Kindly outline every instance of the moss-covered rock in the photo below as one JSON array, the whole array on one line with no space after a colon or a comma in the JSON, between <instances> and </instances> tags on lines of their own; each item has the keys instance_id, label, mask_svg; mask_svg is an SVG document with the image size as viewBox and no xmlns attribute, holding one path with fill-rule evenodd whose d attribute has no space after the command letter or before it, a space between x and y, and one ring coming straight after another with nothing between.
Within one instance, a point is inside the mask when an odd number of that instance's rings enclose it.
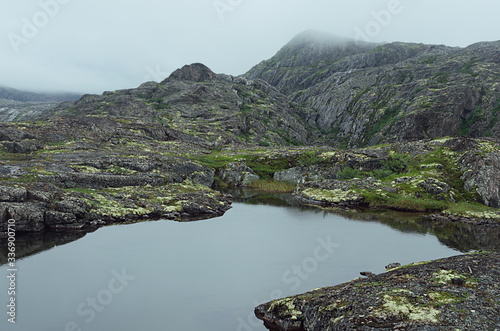
<instances>
[{"instance_id":1,"label":"moss-covered rock","mask_svg":"<svg viewBox=\"0 0 500 331\"><path fill-rule=\"evenodd\" d=\"M459 256L401 267L369 278L357 279L347 283L315 290L308 293L273 301L256 307L255 314L269 330L325 330L404 329L419 330L424 329L447 330L451 329L468 330L480 330L495 329L500 323L500 293L496 281L500 275L498 265L500 261L500 253L479 253Z\"/></svg>"}]
</instances>

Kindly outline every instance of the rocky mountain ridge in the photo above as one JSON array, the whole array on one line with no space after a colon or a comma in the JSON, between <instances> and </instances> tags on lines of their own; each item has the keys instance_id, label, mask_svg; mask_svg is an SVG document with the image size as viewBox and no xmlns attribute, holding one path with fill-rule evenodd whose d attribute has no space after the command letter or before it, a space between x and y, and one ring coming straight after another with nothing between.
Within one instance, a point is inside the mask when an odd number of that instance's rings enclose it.
<instances>
[{"instance_id":1,"label":"rocky mountain ridge","mask_svg":"<svg viewBox=\"0 0 500 331\"><path fill-rule=\"evenodd\" d=\"M284 47L272 58L262 62L244 75L251 79L263 79L289 96L290 100L302 106L307 114L306 122L312 126L317 126L322 134L319 139L329 138L328 142L340 147L359 147L378 144L458 135L476 137L498 136L500 132L498 113L500 109L500 42L481 42L462 49L443 46L402 43L394 43L381 45L339 40L334 36L317 38L315 32L308 32L297 37Z\"/></svg>"}]
</instances>

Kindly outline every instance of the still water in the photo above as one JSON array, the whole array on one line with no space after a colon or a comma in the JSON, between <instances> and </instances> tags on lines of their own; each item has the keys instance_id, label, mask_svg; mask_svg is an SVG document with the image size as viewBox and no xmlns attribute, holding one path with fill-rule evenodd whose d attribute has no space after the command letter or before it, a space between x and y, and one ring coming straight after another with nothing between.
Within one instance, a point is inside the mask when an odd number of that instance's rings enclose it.
<instances>
[{"instance_id":1,"label":"still water","mask_svg":"<svg viewBox=\"0 0 500 331\"><path fill-rule=\"evenodd\" d=\"M459 249L445 245L434 235L399 225L401 229L375 221L351 220L344 217L315 210L306 210L295 207L284 207L237 203L222 217L204 221L181 223L170 221L149 222L103 228L80 239L25 258L18 261L17 296L17 322L14 326L7 322L5 304L0 322L0 330L40 331L89 330L95 331L182 330L235 331L266 330L253 316L253 307L274 298L301 293L320 287L338 284L358 277L360 271L383 272L385 265L393 262L408 263L460 254ZM7 268L4 264L0 269L0 291L3 304L7 303Z\"/></svg>"}]
</instances>

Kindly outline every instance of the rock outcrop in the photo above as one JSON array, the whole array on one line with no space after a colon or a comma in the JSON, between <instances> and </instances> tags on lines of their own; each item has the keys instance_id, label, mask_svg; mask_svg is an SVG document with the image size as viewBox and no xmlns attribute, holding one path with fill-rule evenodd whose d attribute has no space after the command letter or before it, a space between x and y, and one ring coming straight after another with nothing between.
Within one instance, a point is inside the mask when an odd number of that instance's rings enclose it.
<instances>
[{"instance_id":1,"label":"rock outcrop","mask_svg":"<svg viewBox=\"0 0 500 331\"><path fill-rule=\"evenodd\" d=\"M219 176L221 180L231 186L236 187L245 187L254 182L259 180L260 178L252 169L245 164L241 162L236 162L234 163L230 163L223 169L219 171Z\"/></svg>"},{"instance_id":2,"label":"rock outcrop","mask_svg":"<svg viewBox=\"0 0 500 331\"><path fill-rule=\"evenodd\" d=\"M393 330L397 329L414 330L447 330L451 329L468 330L492 330L500 327L500 291L495 281L500 277L500 254L496 253L484 254L480 253L453 257L429 262L422 262L389 270L382 274L357 279L347 283L316 290L300 295L273 301L256 307L255 314L269 330L276 331L348 330Z\"/></svg>"},{"instance_id":3,"label":"rock outcrop","mask_svg":"<svg viewBox=\"0 0 500 331\"><path fill-rule=\"evenodd\" d=\"M481 197L485 205L493 207L500 208L500 152L493 152L482 155L474 151L470 151L461 158L459 162L461 168L464 172L462 179L467 190L477 192Z\"/></svg>"}]
</instances>

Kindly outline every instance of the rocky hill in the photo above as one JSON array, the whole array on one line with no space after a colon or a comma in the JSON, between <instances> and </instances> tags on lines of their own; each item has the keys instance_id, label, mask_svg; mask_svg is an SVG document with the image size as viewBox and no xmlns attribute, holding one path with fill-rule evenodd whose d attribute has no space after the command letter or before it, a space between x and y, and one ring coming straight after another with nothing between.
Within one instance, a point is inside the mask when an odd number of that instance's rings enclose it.
<instances>
[{"instance_id":1,"label":"rocky hill","mask_svg":"<svg viewBox=\"0 0 500 331\"><path fill-rule=\"evenodd\" d=\"M317 140L327 139L329 143L342 147L358 147L390 142L396 142L458 135L476 137L498 136L500 132L499 112L500 102L500 42L488 42L478 43L465 48L453 48L444 46L402 43L394 43L381 45L345 40L319 33L309 31L298 36L280 50L274 57L259 64L244 75L248 78L265 80L289 96L290 100L303 107L307 116L306 121L309 125L318 127Z\"/></svg>"},{"instance_id":2,"label":"rocky hill","mask_svg":"<svg viewBox=\"0 0 500 331\"><path fill-rule=\"evenodd\" d=\"M191 64L173 72L171 76L159 84L152 82L146 83L134 89L106 92L102 95L85 95L79 101L63 103L39 119L46 119L58 116L82 118L86 116L119 118L125 120L137 119L158 126L168 127L203 140L208 144L222 145L232 143L248 143L265 145L307 144L308 133L301 119L300 109L294 107L282 93L262 80L248 80L244 78L214 73L202 64Z\"/></svg>"}]
</instances>

